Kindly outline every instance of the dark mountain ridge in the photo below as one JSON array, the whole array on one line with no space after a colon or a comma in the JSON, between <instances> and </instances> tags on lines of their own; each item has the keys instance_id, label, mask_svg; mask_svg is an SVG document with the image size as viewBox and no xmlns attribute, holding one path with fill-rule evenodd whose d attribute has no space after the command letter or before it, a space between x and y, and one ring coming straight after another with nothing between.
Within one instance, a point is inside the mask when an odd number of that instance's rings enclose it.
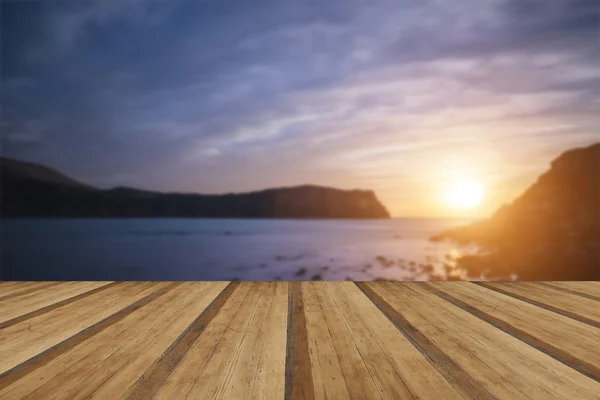
<instances>
[{"instance_id":1,"label":"dark mountain ridge","mask_svg":"<svg viewBox=\"0 0 600 400\"><path fill-rule=\"evenodd\" d=\"M7 175L10 177L17 177L21 179L29 179L50 184L55 184L59 185L83 188L92 189L96 189L91 186L81 183L52 168L37 164L4 157L0 157L0 174Z\"/></svg>"},{"instance_id":2,"label":"dark mountain ridge","mask_svg":"<svg viewBox=\"0 0 600 400\"><path fill-rule=\"evenodd\" d=\"M211 195L188 193L162 193L126 187L119 187L103 190L81 183L52 168L2 157L0 161L0 187L1 195L0 216L5 217L193 217L216 218L338 218L342 219L371 218L390 218L389 212L379 201L372 190L343 190L311 185L270 189L252 192Z\"/></svg>"}]
</instances>

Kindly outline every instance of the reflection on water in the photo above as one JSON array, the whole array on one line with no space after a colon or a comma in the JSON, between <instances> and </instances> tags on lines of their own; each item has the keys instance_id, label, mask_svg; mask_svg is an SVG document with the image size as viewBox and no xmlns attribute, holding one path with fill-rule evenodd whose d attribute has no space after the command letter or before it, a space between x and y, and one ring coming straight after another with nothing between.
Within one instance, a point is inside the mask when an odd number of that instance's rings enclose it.
<instances>
[{"instance_id":1,"label":"reflection on water","mask_svg":"<svg viewBox=\"0 0 600 400\"><path fill-rule=\"evenodd\" d=\"M460 247L449 242L432 243L427 240L433 234L469 221L457 219L405 219L360 221L304 220L221 220L199 219L72 219L68 220L2 220L2 280L288 280L389 280L467 279L467 271L457 266L457 258L477 252L476 246Z\"/></svg>"}]
</instances>

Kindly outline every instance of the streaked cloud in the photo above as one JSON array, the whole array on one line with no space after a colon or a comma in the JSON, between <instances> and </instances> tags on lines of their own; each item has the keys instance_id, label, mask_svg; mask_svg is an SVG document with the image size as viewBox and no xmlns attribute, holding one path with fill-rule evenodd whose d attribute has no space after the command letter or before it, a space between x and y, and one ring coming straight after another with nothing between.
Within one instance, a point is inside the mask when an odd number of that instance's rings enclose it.
<instances>
[{"instance_id":1,"label":"streaked cloud","mask_svg":"<svg viewBox=\"0 0 600 400\"><path fill-rule=\"evenodd\" d=\"M598 141L600 90L599 11L592 0L504 0L337 2L234 2L129 0L125 1L90 1L2 2L2 67L3 111L2 150L5 154L53 165L75 176L100 185L126 184L165 190L227 192L310 182L342 187L374 187L396 215L429 215L450 213L430 198L438 186L455 175L471 175L485 183L492 195L480 213L486 213L518 193L563 149Z\"/></svg>"}]
</instances>

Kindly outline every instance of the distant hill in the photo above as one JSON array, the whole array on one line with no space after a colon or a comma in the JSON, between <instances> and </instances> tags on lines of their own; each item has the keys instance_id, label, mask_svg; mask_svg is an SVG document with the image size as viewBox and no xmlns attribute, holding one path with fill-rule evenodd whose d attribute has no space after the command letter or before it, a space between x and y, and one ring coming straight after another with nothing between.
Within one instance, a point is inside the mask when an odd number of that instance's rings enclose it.
<instances>
[{"instance_id":1,"label":"distant hill","mask_svg":"<svg viewBox=\"0 0 600 400\"><path fill-rule=\"evenodd\" d=\"M600 143L588 147L569 150L551 162L551 168L511 204L504 205L491 218L463 227L444 232L433 239L438 240L449 238L463 243L474 242L485 246L493 252L484 258L479 256L465 258L462 263L475 272L488 269L487 276L507 277L509 273L517 273L520 279L572 279L577 280L600 279Z\"/></svg>"},{"instance_id":2,"label":"distant hill","mask_svg":"<svg viewBox=\"0 0 600 400\"><path fill-rule=\"evenodd\" d=\"M337 218L342 219L371 218L390 218L388 211L379 201L372 190L345 190L309 185L295 187L271 189L248 193L216 195L177 193L163 193L124 187L102 190L79 182L56 170L39 165L2 157L0 161L0 187L1 195L0 216L5 217L194 217L217 218Z\"/></svg>"},{"instance_id":3,"label":"distant hill","mask_svg":"<svg viewBox=\"0 0 600 400\"><path fill-rule=\"evenodd\" d=\"M83 188L94 189L94 188L79 182L51 168L37 164L8 158L4 157L0 157L0 174L9 178L26 179L53 184L76 187Z\"/></svg>"}]
</instances>

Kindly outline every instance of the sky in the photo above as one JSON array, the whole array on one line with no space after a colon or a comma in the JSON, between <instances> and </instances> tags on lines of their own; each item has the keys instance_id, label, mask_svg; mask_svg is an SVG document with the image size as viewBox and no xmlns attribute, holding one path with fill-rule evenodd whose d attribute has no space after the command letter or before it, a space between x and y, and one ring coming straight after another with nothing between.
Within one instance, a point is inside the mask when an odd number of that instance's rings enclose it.
<instances>
[{"instance_id":1,"label":"sky","mask_svg":"<svg viewBox=\"0 0 600 400\"><path fill-rule=\"evenodd\" d=\"M600 17L596 0L424 0L420 1L218 0L1 0L1 74L2 92L1 149L2 155L52 166L79 180L101 187L130 186L163 191L225 193L303 184L372 189L395 217L485 216L529 187L562 151L600 141ZM485 194L481 205L463 211L442 198L455 181L467 179L480 183Z\"/></svg>"}]
</instances>

